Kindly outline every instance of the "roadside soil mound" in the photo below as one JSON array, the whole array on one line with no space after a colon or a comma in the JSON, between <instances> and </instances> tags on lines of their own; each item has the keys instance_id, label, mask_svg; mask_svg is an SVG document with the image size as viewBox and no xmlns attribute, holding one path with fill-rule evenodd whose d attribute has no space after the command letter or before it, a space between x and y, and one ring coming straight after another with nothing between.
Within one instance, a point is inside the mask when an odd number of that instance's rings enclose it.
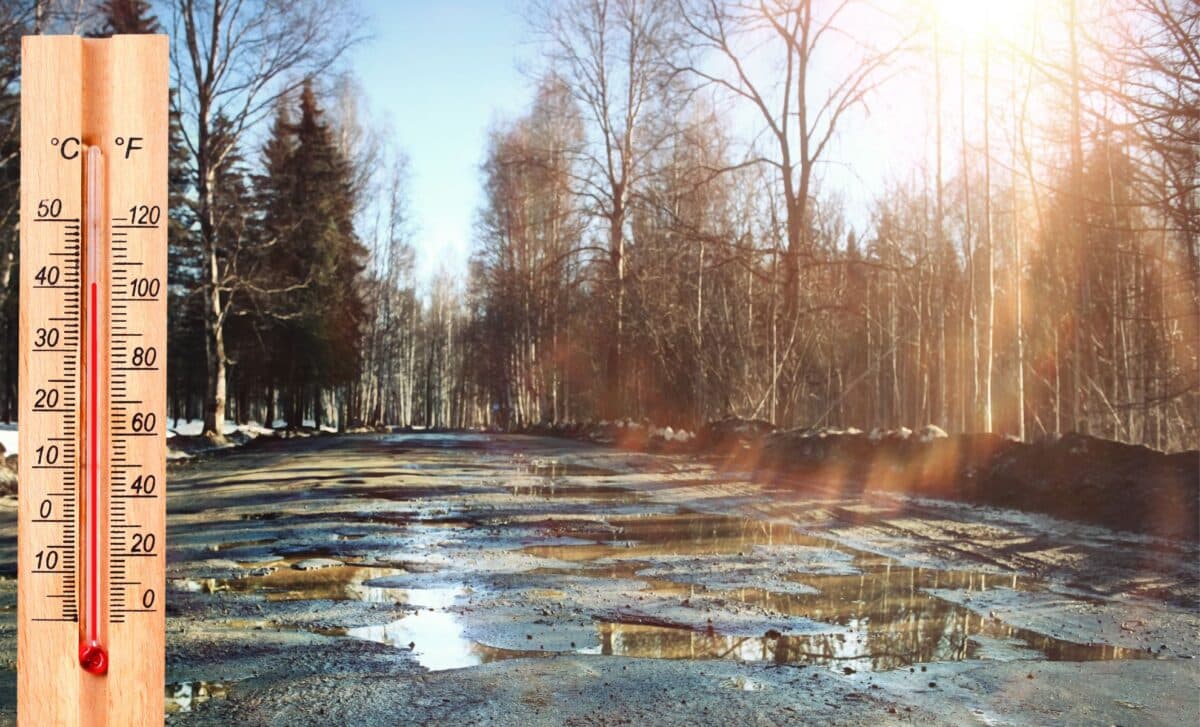
<instances>
[{"instance_id":1,"label":"roadside soil mound","mask_svg":"<svg viewBox=\"0 0 1200 727\"><path fill-rule=\"evenodd\" d=\"M1168 454L1137 445L1129 445L1075 433L1029 444L992 434L949 435L936 426L865 433L856 429L802 429L777 431L770 423L760 420L729 418L705 424L694 436L683 430L659 429L647 422L626 421L543 424L527 428L524 433L575 439L637 451L689 454L718 457L729 467L752 470L788 486L832 488L846 494L885 492L1025 510L1114 529L1200 542L1200 450Z\"/></svg>"},{"instance_id":2,"label":"roadside soil mound","mask_svg":"<svg viewBox=\"0 0 1200 727\"><path fill-rule=\"evenodd\" d=\"M710 422L702 427L697 437L697 447L702 451L726 454L733 454L743 449L756 446L763 438L773 434L776 430L773 424L762 420L729 417L721 420Z\"/></svg>"},{"instance_id":3,"label":"roadside soil mound","mask_svg":"<svg viewBox=\"0 0 1200 727\"><path fill-rule=\"evenodd\" d=\"M1174 538L1200 540L1200 451L1171 454L1074 433L1038 443L1022 443L996 435L983 434L931 437L889 434L780 432L765 437L756 456L755 469L802 485L805 480L820 480L820 485L840 487L849 492L882 491L984 504L1042 513L1116 529Z\"/></svg>"}]
</instances>

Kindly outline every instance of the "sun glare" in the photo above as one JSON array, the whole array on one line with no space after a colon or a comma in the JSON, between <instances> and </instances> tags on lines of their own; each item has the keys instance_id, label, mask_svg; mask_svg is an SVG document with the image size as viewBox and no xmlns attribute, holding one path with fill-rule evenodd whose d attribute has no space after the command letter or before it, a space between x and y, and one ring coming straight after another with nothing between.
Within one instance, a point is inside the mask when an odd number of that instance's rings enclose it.
<instances>
[{"instance_id":1,"label":"sun glare","mask_svg":"<svg viewBox=\"0 0 1200 727\"><path fill-rule=\"evenodd\" d=\"M936 21L940 31L950 36L957 37L965 42L979 42L983 40L1002 41L1015 41L1036 29L1038 14L1034 0L934 0L933 4Z\"/></svg>"}]
</instances>

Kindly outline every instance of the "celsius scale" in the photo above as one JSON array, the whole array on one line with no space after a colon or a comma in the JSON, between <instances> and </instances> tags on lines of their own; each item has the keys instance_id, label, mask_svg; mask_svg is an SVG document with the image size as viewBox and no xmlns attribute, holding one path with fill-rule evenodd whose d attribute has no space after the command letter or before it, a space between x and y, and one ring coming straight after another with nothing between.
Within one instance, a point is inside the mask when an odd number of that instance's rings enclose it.
<instances>
[{"instance_id":1,"label":"celsius scale","mask_svg":"<svg viewBox=\"0 0 1200 727\"><path fill-rule=\"evenodd\" d=\"M18 609L18 725L114 727L162 724L164 699L165 555L165 418L168 92L167 39L163 35L130 35L98 40L69 36L32 36L23 38L21 96Z\"/></svg>"}]
</instances>

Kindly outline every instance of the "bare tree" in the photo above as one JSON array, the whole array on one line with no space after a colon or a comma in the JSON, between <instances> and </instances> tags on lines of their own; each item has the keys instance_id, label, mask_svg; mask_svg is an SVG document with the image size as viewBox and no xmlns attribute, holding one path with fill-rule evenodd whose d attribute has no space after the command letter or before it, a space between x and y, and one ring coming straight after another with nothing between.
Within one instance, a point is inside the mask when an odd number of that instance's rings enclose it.
<instances>
[{"instance_id":1,"label":"bare tree","mask_svg":"<svg viewBox=\"0 0 1200 727\"><path fill-rule=\"evenodd\" d=\"M409 199L409 169L407 156L401 153L392 158L386 178L382 180L378 190L384 196L375 225L370 262L372 318L366 332L360 408L362 419L371 424L396 423L406 425L412 424L412 384L415 348L413 333L419 311L414 279L415 251L411 243L413 225Z\"/></svg>"},{"instance_id":2,"label":"bare tree","mask_svg":"<svg viewBox=\"0 0 1200 727\"><path fill-rule=\"evenodd\" d=\"M281 98L297 90L306 80L334 65L357 38L357 17L345 5L314 0L175 0L173 4L171 61L179 92L175 95L183 121L183 137L190 156L196 194L195 211L203 251L207 379L204 425L207 436L221 441L225 415L226 379L225 323L229 296L246 281L232 272L215 215L216 178L225 158L236 149L244 134L268 116ZM227 125L224 133L216 133L218 123Z\"/></svg>"},{"instance_id":3,"label":"bare tree","mask_svg":"<svg viewBox=\"0 0 1200 727\"><path fill-rule=\"evenodd\" d=\"M603 222L609 264L611 301L610 336L606 354L607 415L615 416L622 411L627 278L626 251L630 208L641 182L650 172L650 159L666 134L652 125L652 113L666 103L670 68L663 56L672 45L672 14L670 5L652 0L570 0L539 8L535 21L547 44L550 62L571 88L588 122L588 141L580 151L582 164L578 179L581 192L593 214Z\"/></svg>"},{"instance_id":4,"label":"bare tree","mask_svg":"<svg viewBox=\"0 0 1200 727\"><path fill-rule=\"evenodd\" d=\"M850 112L861 105L891 71L889 64L903 43L897 39L886 49L868 49L847 32L847 19L863 5L852 0L833 2L766 0L731 4L718 0L679 0L677 8L686 26L690 58L677 69L693 77L701 85L718 89L750 105L764 125L771 149L759 160L776 168L781 183L786 245L783 255L784 282L782 289L784 321L795 327L799 301L798 290L802 260L814 258L809 234L816 168L828 154L836 133ZM844 69L826 81L818 80L816 65L819 58L834 51L858 56L856 63L835 65ZM756 74L756 55L765 53L782 68L782 73L769 62L770 74Z\"/></svg>"},{"instance_id":5,"label":"bare tree","mask_svg":"<svg viewBox=\"0 0 1200 727\"><path fill-rule=\"evenodd\" d=\"M0 176L0 267L0 310L4 309L17 259L18 238L16 231L19 206L18 182L19 140L20 134L19 91L21 35L31 29L34 13L31 5L8 2L0 6L0 167L5 173Z\"/></svg>"}]
</instances>

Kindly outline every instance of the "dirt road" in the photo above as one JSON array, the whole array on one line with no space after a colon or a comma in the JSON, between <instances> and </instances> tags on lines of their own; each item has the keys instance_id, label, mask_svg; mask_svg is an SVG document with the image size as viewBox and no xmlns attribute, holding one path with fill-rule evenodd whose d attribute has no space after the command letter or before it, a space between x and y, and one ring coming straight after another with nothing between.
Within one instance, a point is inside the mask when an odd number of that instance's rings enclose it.
<instances>
[{"instance_id":1,"label":"dirt road","mask_svg":"<svg viewBox=\"0 0 1200 727\"><path fill-rule=\"evenodd\" d=\"M633 454L552 439L464 434L329 437L276 442L174 468L169 502L168 723L181 725L604 724L1192 724L1200 702L1200 593L1195 545L1065 523L1021 513L891 497L863 500L824 491L784 491L694 459ZM0 508L0 618L0 724L14 714L15 507Z\"/></svg>"}]
</instances>

